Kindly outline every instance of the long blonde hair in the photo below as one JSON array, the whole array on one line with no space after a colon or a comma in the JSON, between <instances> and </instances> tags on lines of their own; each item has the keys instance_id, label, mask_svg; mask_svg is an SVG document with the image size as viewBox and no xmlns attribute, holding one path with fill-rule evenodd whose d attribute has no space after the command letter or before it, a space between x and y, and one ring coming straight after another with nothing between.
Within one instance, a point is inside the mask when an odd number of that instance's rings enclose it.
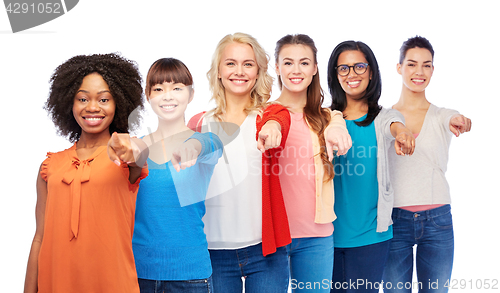
<instances>
[{"instance_id":1,"label":"long blonde hair","mask_svg":"<svg viewBox=\"0 0 500 293\"><path fill-rule=\"evenodd\" d=\"M251 98L251 105L244 108L247 114L254 112L261 113L263 107L270 97L273 83L273 79L267 72L268 68L269 56L255 38L245 33L229 34L222 38L218 44L212 58L211 69L207 72L207 76L212 94L211 100L215 100L216 107L207 113L213 113L213 116L220 121L222 121L222 116L226 111L226 106L225 89L221 81L218 77L219 71L219 67L223 52L227 45L234 43L246 44L251 46L255 55L258 68L259 68L257 81L252 89L250 94Z\"/></svg>"}]
</instances>

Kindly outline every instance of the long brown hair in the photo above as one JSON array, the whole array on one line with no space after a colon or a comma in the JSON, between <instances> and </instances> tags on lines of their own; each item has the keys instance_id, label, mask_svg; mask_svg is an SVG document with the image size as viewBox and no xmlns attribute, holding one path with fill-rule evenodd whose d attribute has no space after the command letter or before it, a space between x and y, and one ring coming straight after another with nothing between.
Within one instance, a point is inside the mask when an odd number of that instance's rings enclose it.
<instances>
[{"instance_id":1,"label":"long brown hair","mask_svg":"<svg viewBox=\"0 0 500 293\"><path fill-rule=\"evenodd\" d=\"M303 110L307 122L313 130L318 135L320 146L320 153L314 155L320 155L324 165L325 172L328 176L328 180L333 179L334 175L333 165L328 159L326 148L326 144L324 135L324 131L330 122L331 118L330 110L322 107L324 99L324 93L320 84L319 71L313 77L312 81L307 90L307 99L306 104ZM313 51L314 57L314 63L317 64L317 49L312 39L308 35L300 34L294 35L287 35L282 38L276 43L275 56L276 65L279 63L279 54L282 48L286 45L304 45L309 47ZM278 82L280 90L282 89L282 82L280 78L278 78Z\"/></svg>"}]
</instances>

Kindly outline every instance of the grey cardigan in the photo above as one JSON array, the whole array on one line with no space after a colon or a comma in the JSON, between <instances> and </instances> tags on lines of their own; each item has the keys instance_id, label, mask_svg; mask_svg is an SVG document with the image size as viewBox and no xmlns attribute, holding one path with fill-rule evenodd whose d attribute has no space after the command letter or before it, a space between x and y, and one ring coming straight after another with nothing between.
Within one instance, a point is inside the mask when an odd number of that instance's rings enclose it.
<instances>
[{"instance_id":1,"label":"grey cardigan","mask_svg":"<svg viewBox=\"0 0 500 293\"><path fill-rule=\"evenodd\" d=\"M382 108L374 121L377 144L377 175L379 194L377 208L377 227L376 232L383 232L388 230L388 228L392 223L392 211L394 200L394 191L390 181L388 155L389 150L395 151L390 147L394 140L390 130L391 123L400 122L404 124L404 117L398 110Z\"/></svg>"},{"instance_id":2,"label":"grey cardigan","mask_svg":"<svg viewBox=\"0 0 500 293\"><path fill-rule=\"evenodd\" d=\"M449 109L436 107L435 105L431 104L427 112L419 134L416 140L418 144L417 148L412 156L397 156L392 147L388 154L389 168L395 194L394 201L394 207L411 206L416 205L451 204L450 190L445 176L448 160L450 143L453 135L449 128L450 119L455 115L459 114L457 111Z\"/></svg>"}]
</instances>

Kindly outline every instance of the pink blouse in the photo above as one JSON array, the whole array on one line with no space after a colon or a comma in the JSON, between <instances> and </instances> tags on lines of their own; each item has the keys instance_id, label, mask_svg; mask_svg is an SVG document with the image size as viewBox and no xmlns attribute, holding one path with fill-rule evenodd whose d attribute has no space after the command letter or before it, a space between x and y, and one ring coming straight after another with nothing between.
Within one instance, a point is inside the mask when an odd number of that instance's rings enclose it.
<instances>
[{"instance_id":1,"label":"pink blouse","mask_svg":"<svg viewBox=\"0 0 500 293\"><path fill-rule=\"evenodd\" d=\"M316 204L316 186L315 167L312 141L309 127L303 117L303 113L290 113L291 117L291 122L290 129L285 147L280 157L280 180L292 238L319 237L323 237L330 236L333 232L333 225L331 222L324 224L319 224L315 223Z\"/></svg>"}]
</instances>

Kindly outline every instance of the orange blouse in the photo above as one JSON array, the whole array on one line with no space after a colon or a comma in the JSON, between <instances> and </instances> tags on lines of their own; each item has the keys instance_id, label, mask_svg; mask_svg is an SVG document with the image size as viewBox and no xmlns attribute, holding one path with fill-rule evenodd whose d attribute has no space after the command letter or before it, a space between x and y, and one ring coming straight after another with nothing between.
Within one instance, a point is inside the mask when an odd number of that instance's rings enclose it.
<instances>
[{"instance_id":1,"label":"orange blouse","mask_svg":"<svg viewBox=\"0 0 500 293\"><path fill-rule=\"evenodd\" d=\"M131 241L133 234L136 197L140 180L148 175L148 170L144 168L139 179L133 184L128 183L129 169L124 163L119 168L107 157L106 146L101 146L86 160L79 160L76 153L76 143L71 148L57 153L49 153L42 165L41 176L47 183L48 192L45 213L45 222L43 239L38 259L38 293L51 292L101 292L140 293L137 279Z\"/></svg>"}]
</instances>

